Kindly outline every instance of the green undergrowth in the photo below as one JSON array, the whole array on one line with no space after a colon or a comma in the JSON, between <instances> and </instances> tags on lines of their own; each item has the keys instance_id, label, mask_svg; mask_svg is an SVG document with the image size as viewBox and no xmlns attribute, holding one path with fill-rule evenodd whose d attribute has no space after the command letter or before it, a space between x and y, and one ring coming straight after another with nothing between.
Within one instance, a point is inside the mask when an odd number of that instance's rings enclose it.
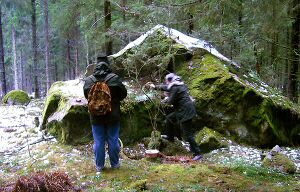
<instances>
[{"instance_id":1,"label":"green undergrowth","mask_svg":"<svg viewBox=\"0 0 300 192\"><path fill-rule=\"evenodd\" d=\"M96 174L94 166L92 150L92 145L73 147L62 145L48 143L50 144L42 144L31 150L30 154L16 155L8 161L5 157L0 157L0 166L2 171L0 177L0 185L4 185L16 181L19 176L23 175L25 176L40 171L50 172L59 171L67 173L75 185L79 187L84 191L296 191L300 189L299 178L299 174L287 175L261 167L252 166L237 162L230 165L223 165L215 163L209 163L205 160L205 156L201 161L187 164L179 163L168 163L162 164L158 159L155 161L150 161L146 159L138 160L133 160L126 158L122 159L120 169L114 170L110 169L108 159L106 162L106 167L100 174Z\"/></svg>"}]
</instances>

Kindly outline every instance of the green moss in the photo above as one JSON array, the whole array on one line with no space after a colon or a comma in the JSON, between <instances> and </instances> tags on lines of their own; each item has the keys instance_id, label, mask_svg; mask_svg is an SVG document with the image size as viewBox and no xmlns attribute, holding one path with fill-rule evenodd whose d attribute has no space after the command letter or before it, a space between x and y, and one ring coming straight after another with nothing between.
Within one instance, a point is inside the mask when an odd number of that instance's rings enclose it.
<instances>
[{"instance_id":1,"label":"green moss","mask_svg":"<svg viewBox=\"0 0 300 192\"><path fill-rule=\"evenodd\" d=\"M163 126L164 116L162 116L158 110L157 106L152 102L148 101L149 102L144 102L134 103L130 106L131 110L121 114L121 123L120 136L125 145L132 144L141 140L142 138L150 136L152 131L156 129L157 130L159 131L163 129Z\"/></svg>"},{"instance_id":2,"label":"green moss","mask_svg":"<svg viewBox=\"0 0 300 192\"><path fill-rule=\"evenodd\" d=\"M263 166L266 167L275 169L285 173L295 173L296 171L296 167L294 163L289 159L288 158L288 157L283 154L279 153L274 153L270 159L266 157L264 159L262 163Z\"/></svg>"},{"instance_id":3,"label":"green moss","mask_svg":"<svg viewBox=\"0 0 300 192\"><path fill-rule=\"evenodd\" d=\"M21 90L13 90L9 92L3 97L2 102L2 103L9 104L16 104L27 105L30 101L30 99L27 93Z\"/></svg>"},{"instance_id":4,"label":"green moss","mask_svg":"<svg viewBox=\"0 0 300 192\"><path fill-rule=\"evenodd\" d=\"M147 179L141 179L143 180L138 180L130 184L129 189L132 190L136 191L138 192L147 190L147 184L146 186L147 182Z\"/></svg>"},{"instance_id":5,"label":"green moss","mask_svg":"<svg viewBox=\"0 0 300 192\"><path fill-rule=\"evenodd\" d=\"M55 120L48 123L47 128L48 132L52 135L56 136L56 137L60 143L71 144L83 144L88 142L92 140L92 138L91 129L84 129L84 127L88 127L90 128L89 114L86 107L80 106L72 106L65 117L60 121L55 121Z\"/></svg>"},{"instance_id":6,"label":"green moss","mask_svg":"<svg viewBox=\"0 0 300 192\"><path fill-rule=\"evenodd\" d=\"M262 147L272 146L275 144L281 144L288 145L297 143L299 139L296 132L300 130L300 118L293 112L295 108L285 104L284 105L278 104L278 101L285 101L273 90L269 89L256 77L251 74L243 75L241 78L230 72L227 65L215 57L207 53L202 52L200 55L196 55L190 60L184 62L176 68L176 73L180 75L188 86L190 93L196 100L196 108L199 116L195 121L198 127L209 126L239 142L243 142L249 144L253 144ZM192 69L188 69L188 66L192 66ZM279 99L275 102L275 96ZM266 90L269 90L268 95Z\"/></svg>"},{"instance_id":7,"label":"green moss","mask_svg":"<svg viewBox=\"0 0 300 192\"><path fill-rule=\"evenodd\" d=\"M161 133L158 131L155 130L151 132L151 136L150 141L148 145L148 149L159 149L159 148L161 144Z\"/></svg>"},{"instance_id":8,"label":"green moss","mask_svg":"<svg viewBox=\"0 0 300 192\"><path fill-rule=\"evenodd\" d=\"M195 141L198 143L202 153L206 153L218 148L227 147L228 145L226 142L225 138L219 133L209 128L205 127L197 133L195 135Z\"/></svg>"}]
</instances>

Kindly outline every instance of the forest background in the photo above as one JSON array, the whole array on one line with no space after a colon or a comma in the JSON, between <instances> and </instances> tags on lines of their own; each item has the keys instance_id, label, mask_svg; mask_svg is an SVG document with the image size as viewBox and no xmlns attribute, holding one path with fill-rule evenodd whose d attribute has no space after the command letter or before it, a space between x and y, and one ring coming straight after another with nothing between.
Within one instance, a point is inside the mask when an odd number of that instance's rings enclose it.
<instances>
[{"instance_id":1,"label":"forest background","mask_svg":"<svg viewBox=\"0 0 300 192\"><path fill-rule=\"evenodd\" d=\"M96 61L97 56L101 53L110 55L115 53L157 24L161 24L185 33L190 36L205 40L228 58L238 63L245 69L250 69L254 71L267 83L276 88L295 103L299 102L299 44L300 22L300 0L183 0L1 0L0 5L0 99L9 91L15 89L21 89L31 94L36 98L44 96L53 82L57 81L74 79L82 76L87 65Z\"/></svg>"}]
</instances>

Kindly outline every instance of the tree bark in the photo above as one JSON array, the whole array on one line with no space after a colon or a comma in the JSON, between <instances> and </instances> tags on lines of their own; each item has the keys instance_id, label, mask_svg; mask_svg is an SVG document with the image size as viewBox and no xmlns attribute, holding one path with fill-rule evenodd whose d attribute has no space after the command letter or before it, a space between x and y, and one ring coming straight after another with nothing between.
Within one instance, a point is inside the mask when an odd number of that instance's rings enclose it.
<instances>
[{"instance_id":1,"label":"tree bark","mask_svg":"<svg viewBox=\"0 0 300 192\"><path fill-rule=\"evenodd\" d=\"M79 59L78 50L78 45L77 47L76 45L74 54L75 64L75 68L74 77L77 77L79 73L79 61L78 63Z\"/></svg>"},{"instance_id":2,"label":"tree bark","mask_svg":"<svg viewBox=\"0 0 300 192\"><path fill-rule=\"evenodd\" d=\"M48 0L44 0L44 22L45 42L45 66L46 84L46 90L48 91L50 87L51 83L50 76L49 65L50 67L50 61L49 41L49 31L48 14Z\"/></svg>"},{"instance_id":3,"label":"tree bark","mask_svg":"<svg viewBox=\"0 0 300 192\"><path fill-rule=\"evenodd\" d=\"M104 8L105 22L104 20L105 28L105 34L106 44L105 42L106 53L107 55L111 55L112 53L112 41L109 35L109 33L111 26L111 5L109 0L105 0L104 3Z\"/></svg>"},{"instance_id":4,"label":"tree bark","mask_svg":"<svg viewBox=\"0 0 300 192\"><path fill-rule=\"evenodd\" d=\"M255 62L255 66L256 72L260 77L261 72L261 68L260 61L258 54L258 52L255 44L254 46L254 50Z\"/></svg>"},{"instance_id":5,"label":"tree bark","mask_svg":"<svg viewBox=\"0 0 300 192\"><path fill-rule=\"evenodd\" d=\"M35 0L31 0L32 10L32 40L33 58L33 64L34 70L33 68L34 82L34 86L35 98L39 98L40 96L39 91L38 76L38 72L37 55L37 37L36 32L37 34L36 21L36 2Z\"/></svg>"},{"instance_id":6,"label":"tree bark","mask_svg":"<svg viewBox=\"0 0 300 192\"><path fill-rule=\"evenodd\" d=\"M13 63L14 79L14 88L15 90L19 89L18 71L17 60L16 43L16 32L14 27L13 24L11 30L12 34L12 45L13 59Z\"/></svg>"},{"instance_id":7,"label":"tree bark","mask_svg":"<svg viewBox=\"0 0 300 192\"><path fill-rule=\"evenodd\" d=\"M127 22L126 21L126 0L121 0L122 14L123 23Z\"/></svg>"},{"instance_id":8,"label":"tree bark","mask_svg":"<svg viewBox=\"0 0 300 192\"><path fill-rule=\"evenodd\" d=\"M22 90L26 90L25 85L24 78L25 80L24 75L24 69L23 62L24 64L23 59L23 53L22 49L20 49L20 53L19 60L20 62L19 67L20 75L19 73L20 81L21 85L20 86Z\"/></svg>"},{"instance_id":9,"label":"tree bark","mask_svg":"<svg viewBox=\"0 0 300 192\"><path fill-rule=\"evenodd\" d=\"M188 28L187 33L188 35L192 34L192 33L194 29L194 27L193 14L189 13L188 14Z\"/></svg>"},{"instance_id":10,"label":"tree bark","mask_svg":"<svg viewBox=\"0 0 300 192\"><path fill-rule=\"evenodd\" d=\"M67 50L66 54L67 70L67 78L68 80L72 79L71 64L71 58L70 51L71 53L70 46L70 40L67 40Z\"/></svg>"},{"instance_id":11,"label":"tree bark","mask_svg":"<svg viewBox=\"0 0 300 192\"><path fill-rule=\"evenodd\" d=\"M288 98L297 103L298 99L297 75L298 71L299 63L299 45L300 15L300 0L293 0L293 12L294 20L292 24L291 44L291 51L292 49L291 56L292 60L289 73L288 80Z\"/></svg>"},{"instance_id":12,"label":"tree bark","mask_svg":"<svg viewBox=\"0 0 300 192\"><path fill-rule=\"evenodd\" d=\"M0 97L4 96L7 92L6 83L5 71L4 58L4 48L3 44L4 44L3 40L2 25L2 17L1 4L0 7L0 85L1 83L0 90Z\"/></svg>"}]
</instances>

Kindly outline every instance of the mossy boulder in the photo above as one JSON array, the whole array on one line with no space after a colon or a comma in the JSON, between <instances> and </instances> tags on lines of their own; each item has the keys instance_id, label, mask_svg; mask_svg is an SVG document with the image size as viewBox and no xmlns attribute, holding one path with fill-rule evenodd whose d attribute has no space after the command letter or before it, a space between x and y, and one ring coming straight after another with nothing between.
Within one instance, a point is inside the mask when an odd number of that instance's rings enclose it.
<instances>
[{"instance_id":1,"label":"mossy boulder","mask_svg":"<svg viewBox=\"0 0 300 192\"><path fill-rule=\"evenodd\" d=\"M275 169L279 171L284 173L288 173L292 174L296 172L296 165L285 155L279 152L271 152L263 159L262 164L262 166L273 169Z\"/></svg>"},{"instance_id":2,"label":"mossy boulder","mask_svg":"<svg viewBox=\"0 0 300 192\"><path fill-rule=\"evenodd\" d=\"M57 140L62 143L69 144L80 144L88 142L92 139L90 123L89 116L87 108L87 101L84 97L83 90L83 82L77 79L77 80L55 82L50 88L47 95L42 115L42 122L41 129L45 129L49 134L56 136Z\"/></svg>"},{"instance_id":3,"label":"mossy boulder","mask_svg":"<svg viewBox=\"0 0 300 192\"><path fill-rule=\"evenodd\" d=\"M10 105L26 105L30 102L30 98L28 94L25 92L21 90L13 90L9 92L3 97L2 102L2 103Z\"/></svg>"},{"instance_id":4,"label":"mossy boulder","mask_svg":"<svg viewBox=\"0 0 300 192\"><path fill-rule=\"evenodd\" d=\"M78 144L85 143L92 140L91 128L88 110L87 107L87 101L84 97L83 88L83 80L76 80L66 81L64 82L60 81L53 84L49 90L47 95L43 111L41 129L45 129L49 133L55 136L60 142L68 144ZM149 111L153 110L154 105L149 102L137 102L130 99L135 96L129 91L128 98L122 103L121 108L122 113L121 116L121 122L120 137L125 145L132 144L139 141L143 138L151 135L151 131L153 130L153 126L149 123L151 120L151 116L149 116ZM162 122L159 117L156 122Z\"/></svg>"},{"instance_id":5,"label":"mossy boulder","mask_svg":"<svg viewBox=\"0 0 300 192\"><path fill-rule=\"evenodd\" d=\"M195 101L198 116L195 120L195 124L200 129L205 126L209 127L215 130L239 143L244 143L260 147L270 147L276 144L285 145L300 145L300 109L299 105L294 104L276 90L266 84L253 72L228 59L221 54L211 45L203 40L190 37L173 29L158 25L153 28L118 52L110 57L113 64L126 76L126 70L133 71L130 67L134 67L138 69L138 74L129 74L134 77L133 81L140 79L144 81L149 80L159 83L163 81L164 75L168 72L174 72L181 76L183 80L188 87Z\"/></svg>"},{"instance_id":6,"label":"mossy boulder","mask_svg":"<svg viewBox=\"0 0 300 192\"><path fill-rule=\"evenodd\" d=\"M141 141L141 139L151 136L151 132L155 129L163 130L163 125L164 117L158 114L155 115L157 108L152 102L146 101L139 101L132 97L136 95L132 92L131 88L127 87L128 89L128 95L126 99L122 102L121 107L121 122L120 137L126 146L127 145L133 144Z\"/></svg>"},{"instance_id":7,"label":"mossy boulder","mask_svg":"<svg viewBox=\"0 0 300 192\"><path fill-rule=\"evenodd\" d=\"M261 147L275 146L275 144L286 145L300 145L300 140L299 136L300 128L300 110L298 105L294 104L284 97L277 91L264 83L254 73L242 73L241 70L234 69L231 65L222 61L209 53L203 54L198 54L195 52L191 60L183 62L181 65L177 66L177 73L182 76L184 80L190 89L190 93L196 101L196 107L199 114L196 124L202 126L209 126L237 141ZM188 65L193 67L188 68Z\"/></svg>"},{"instance_id":8,"label":"mossy boulder","mask_svg":"<svg viewBox=\"0 0 300 192\"><path fill-rule=\"evenodd\" d=\"M209 128L205 127L199 131L195 134L195 141L198 143L201 150L201 152L206 153L219 148L228 147L228 143L224 137L219 133L214 130L213 130Z\"/></svg>"}]
</instances>

